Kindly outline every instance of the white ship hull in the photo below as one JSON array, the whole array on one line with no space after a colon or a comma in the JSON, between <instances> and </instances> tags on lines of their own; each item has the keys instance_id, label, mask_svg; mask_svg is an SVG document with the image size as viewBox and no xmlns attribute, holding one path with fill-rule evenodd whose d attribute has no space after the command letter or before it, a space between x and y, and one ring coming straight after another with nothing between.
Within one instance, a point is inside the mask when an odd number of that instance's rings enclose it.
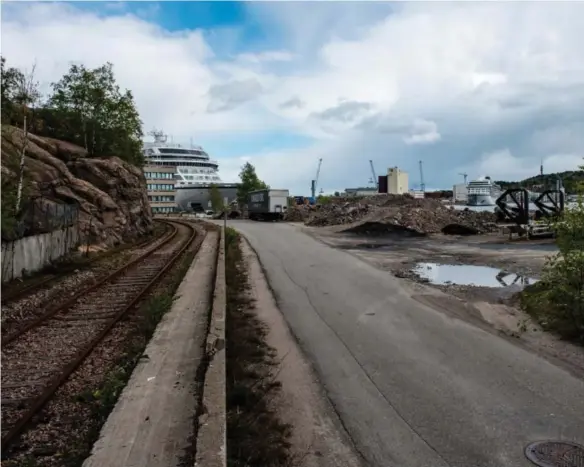
<instances>
[{"instance_id":1,"label":"white ship hull","mask_svg":"<svg viewBox=\"0 0 584 467\"><path fill-rule=\"evenodd\" d=\"M469 194L467 200L467 206L494 206L496 199L494 196L486 194Z\"/></svg>"}]
</instances>

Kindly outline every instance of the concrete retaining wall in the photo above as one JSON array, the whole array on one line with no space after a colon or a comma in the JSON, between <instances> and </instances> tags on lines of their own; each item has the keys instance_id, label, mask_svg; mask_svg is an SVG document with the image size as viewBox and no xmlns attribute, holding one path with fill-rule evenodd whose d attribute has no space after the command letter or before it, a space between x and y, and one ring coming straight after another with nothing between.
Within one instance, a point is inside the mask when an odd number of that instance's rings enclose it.
<instances>
[{"instance_id":1,"label":"concrete retaining wall","mask_svg":"<svg viewBox=\"0 0 584 467\"><path fill-rule=\"evenodd\" d=\"M26 237L10 242L3 242L1 255L2 265L2 282L6 282L13 279L21 277L24 272L31 273L39 270L56 260L62 257L78 246L80 239L79 230L77 226L71 226L66 228L47 233Z\"/></svg>"}]
</instances>

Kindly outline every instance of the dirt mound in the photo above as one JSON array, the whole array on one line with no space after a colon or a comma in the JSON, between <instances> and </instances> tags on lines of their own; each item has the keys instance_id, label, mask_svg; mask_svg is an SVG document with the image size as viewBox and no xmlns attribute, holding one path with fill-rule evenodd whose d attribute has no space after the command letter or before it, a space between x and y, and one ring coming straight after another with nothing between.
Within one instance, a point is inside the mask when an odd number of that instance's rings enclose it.
<instances>
[{"instance_id":1,"label":"dirt mound","mask_svg":"<svg viewBox=\"0 0 584 467\"><path fill-rule=\"evenodd\" d=\"M303 222L307 220L311 212L311 211L308 207L301 205L303 206L297 206L289 207L284 215L284 220L288 222Z\"/></svg>"},{"instance_id":2,"label":"dirt mound","mask_svg":"<svg viewBox=\"0 0 584 467\"><path fill-rule=\"evenodd\" d=\"M432 199L415 199L408 195L377 195L356 200L342 199L319 207L311 213L305 223L310 226L324 226L348 224L354 224L347 231L358 232L372 232L405 230L422 234L436 233L440 232L460 235L477 234L495 231L497 227L495 213L485 212L478 212L467 210L459 211L446 206L438 200Z\"/></svg>"}]
</instances>

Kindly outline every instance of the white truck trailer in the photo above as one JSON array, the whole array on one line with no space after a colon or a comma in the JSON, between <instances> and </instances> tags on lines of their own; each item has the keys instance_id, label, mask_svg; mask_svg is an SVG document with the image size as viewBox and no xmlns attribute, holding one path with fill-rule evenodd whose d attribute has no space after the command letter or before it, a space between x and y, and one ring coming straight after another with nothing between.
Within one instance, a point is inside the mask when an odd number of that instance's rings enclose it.
<instances>
[{"instance_id":1,"label":"white truck trailer","mask_svg":"<svg viewBox=\"0 0 584 467\"><path fill-rule=\"evenodd\" d=\"M251 220L282 220L288 204L289 190L281 189L265 189L249 192L248 210L248 215Z\"/></svg>"}]
</instances>

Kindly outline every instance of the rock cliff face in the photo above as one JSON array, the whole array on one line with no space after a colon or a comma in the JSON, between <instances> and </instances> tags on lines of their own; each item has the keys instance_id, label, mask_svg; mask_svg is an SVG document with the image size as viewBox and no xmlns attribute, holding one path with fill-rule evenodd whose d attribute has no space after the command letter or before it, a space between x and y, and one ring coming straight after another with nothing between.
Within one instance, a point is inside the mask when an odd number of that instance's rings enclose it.
<instances>
[{"instance_id":1,"label":"rock cliff face","mask_svg":"<svg viewBox=\"0 0 584 467\"><path fill-rule=\"evenodd\" d=\"M28 210L34 209L38 212L57 211L64 205L75 205L74 211L78 212L75 220L85 237L91 244L114 245L128 239L142 235L152 230L152 216L147 196L146 183L142 170L123 161L119 157L99 158L88 158L85 149L66 142L29 134L25 154L26 200L29 206ZM24 136L22 130L8 126L2 126L2 177L9 177L16 180L18 169L18 162Z\"/></svg>"}]
</instances>

